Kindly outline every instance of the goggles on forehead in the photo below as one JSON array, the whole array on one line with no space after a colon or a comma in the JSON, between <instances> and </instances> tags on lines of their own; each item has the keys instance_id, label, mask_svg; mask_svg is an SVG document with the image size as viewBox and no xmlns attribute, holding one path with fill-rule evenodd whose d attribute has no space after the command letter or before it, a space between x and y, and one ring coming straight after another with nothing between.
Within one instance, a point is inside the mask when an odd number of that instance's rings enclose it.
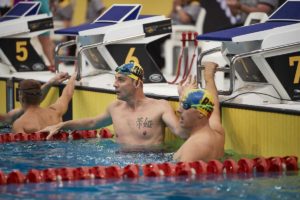
<instances>
[{"instance_id":1,"label":"goggles on forehead","mask_svg":"<svg viewBox=\"0 0 300 200\"><path fill-rule=\"evenodd\" d=\"M127 63L129 64L125 64L117 67L115 71L118 73L131 73L130 69L135 65L132 63Z\"/></svg>"},{"instance_id":2,"label":"goggles on forehead","mask_svg":"<svg viewBox=\"0 0 300 200\"><path fill-rule=\"evenodd\" d=\"M135 80L141 79L142 81L143 79L143 72L142 68L141 68L137 66L136 67L132 61L131 63L125 64L118 67L117 67L115 71L118 73L123 74Z\"/></svg>"}]
</instances>

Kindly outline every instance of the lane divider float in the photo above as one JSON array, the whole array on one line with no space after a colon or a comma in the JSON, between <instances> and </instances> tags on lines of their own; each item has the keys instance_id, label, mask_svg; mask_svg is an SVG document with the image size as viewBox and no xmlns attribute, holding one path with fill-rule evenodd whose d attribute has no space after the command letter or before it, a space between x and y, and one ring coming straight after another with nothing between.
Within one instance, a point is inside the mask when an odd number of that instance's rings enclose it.
<instances>
[{"instance_id":1,"label":"lane divider float","mask_svg":"<svg viewBox=\"0 0 300 200\"><path fill-rule=\"evenodd\" d=\"M66 141L70 139L77 140L81 139L100 138L110 138L114 137L110 130L106 128L103 128L98 131L96 130L79 130L73 131L70 133L63 131L61 131L53 136L51 140L57 140ZM48 136L48 133L44 132L35 132L33 133L10 133L0 134L0 143L20 142L29 141L45 141L47 136Z\"/></svg>"},{"instance_id":2,"label":"lane divider float","mask_svg":"<svg viewBox=\"0 0 300 200\"><path fill-rule=\"evenodd\" d=\"M254 159L244 158L241 159L237 162L232 159L226 159L223 163L217 160L212 160L208 162L201 161L172 163L168 162L162 163L148 163L141 166L137 164L130 164L122 168L116 165L108 166L92 166L53 168L43 169L45 170L30 169L26 175L18 170L14 170L7 174L3 173L0 169L0 185L11 184L39 183L46 182L51 182L55 181L59 182L66 181L73 181L91 179L130 179L142 177L168 177L172 176L175 177L184 176L193 177L201 175L220 175L231 174L248 175L260 173L269 173L274 172L278 173L293 172L298 172L298 158L295 156L287 156L285 157L272 157L268 158L260 157Z\"/></svg>"}]
</instances>

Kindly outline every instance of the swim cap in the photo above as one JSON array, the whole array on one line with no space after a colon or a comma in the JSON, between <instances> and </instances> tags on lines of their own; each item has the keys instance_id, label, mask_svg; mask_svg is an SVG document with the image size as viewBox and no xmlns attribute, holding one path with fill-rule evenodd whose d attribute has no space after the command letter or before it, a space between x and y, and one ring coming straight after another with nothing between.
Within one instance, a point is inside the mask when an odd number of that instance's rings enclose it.
<instances>
[{"instance_id":1,"label":"swim cap","mask_svg":"<svg viewBox=\"0 0 300 200\"><path fill-rule=\"evenodd\" d=\"M118 73L123 74L135 80L137 80L139 79L143 81L144 71L142 67L138 64L136 64L132 61L129 61L131 62L122 65L118 67L117 67L115 71Z\"/></svg>"},{"instance_id":2,"label":"swim cap","mask_svg":"<svg viewBox=\"0 0 300 200\"><path fill-rule=\"evenodd\" d=\"M181 104L182 108L186 110L190 108L194 108L196 109L204 115L208 117L210 116L213 110L214 103L213 102L213 98L211 94L207 91L202 89L191 89L187 91L184 93Z\"/></svg>"},{"instance_id":3,"label":"swim cap","mask_svg":"<svg viewBox=\"0 0 300 200\"><path fill-rule=\"evenodd\" d=\"M38 81L30 79L28 79L20 82L18 90L20 95L21 93L22 95L22 101L25 103L32 105L37 105L40 103L42 95L41 87L41 83Z\"/></svg>"},{"instance_id":4,"label":"swim cap","mask_svg":"<svg viewBox=\"0 0 300 200\"><path fill-rule=\"evenodd\" d=\"M20 82L19 87L19 91L27 95L38 96L40 96L42 94L41 89L41 83L38 81L31 79L26 79L28 80L24 80Z\"/></svg>"}]
</instances>

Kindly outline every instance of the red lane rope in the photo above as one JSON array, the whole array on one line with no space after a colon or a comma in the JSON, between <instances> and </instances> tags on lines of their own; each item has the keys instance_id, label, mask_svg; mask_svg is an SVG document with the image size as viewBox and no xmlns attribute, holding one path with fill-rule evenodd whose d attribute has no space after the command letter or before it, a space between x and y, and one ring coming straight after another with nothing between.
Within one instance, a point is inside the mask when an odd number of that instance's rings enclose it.
<instances>
[{"instance_id":1,"label":"red lane rope","mask_svg":"<svg viewBox=\"0 0 300 200\"><path fill-rule=\"evenodd\" d=\"M76 130L69 134L69 133L62 131L54 135L53 134L52 140L61 140L65 141L69 139L77 140L79 139L98 138L98 137L105 138L111 138L114 136L113 135L108 128L102 128L98 133L97 130L79 130L81 131ZM34 133L12 133L0 134L0 144L3 143L15 142L28 141L44 141L48 135L48 133L44 132L36 132Z\"/></svg>"},{"instance_id":2,"label":"red lane rope","mask_svg":"<svg viewBox=\"0 0 300 200\"><path fill-rule=\"evenodd\" d=\"M260 157L253 159L243 158L236 162L231 159L226 159L223 163L217 160L212 160L208 162L200 161L171 163L167 162L163 163L150 163L140 166L136 164L130 164L122 168L116 165L110 166L98 166L86 167L88 166L76 167L50 168L42 170L30 169L26 175L25 175L18 170L14 170L6 175L0 169L0 185L9 184L42 183L40 182L67 181L72 181L90 179L113 179L139 178L140 176L149 177L186 176L194 176L214 174L215 175L231 174L250 175L258 172L263 173L273 172L282 173L288 171L298 172L298 158L295 156L287 156L285 157L274 157L266 158Z\"/></svg>"}]
</instances>

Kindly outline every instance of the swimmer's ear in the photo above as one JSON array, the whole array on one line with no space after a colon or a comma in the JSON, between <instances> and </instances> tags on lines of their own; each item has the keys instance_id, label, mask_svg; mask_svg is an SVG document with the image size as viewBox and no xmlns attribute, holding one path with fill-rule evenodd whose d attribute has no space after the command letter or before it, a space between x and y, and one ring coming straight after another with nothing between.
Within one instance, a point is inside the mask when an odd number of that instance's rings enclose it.
<instances>
[{"instance_id":1,"label":"swimmer's ear","mask_svg":"<svg viewBox=\"0 0 300 200\"><path fill-rule=\"evenodd\" d=\"M140 85L140 80L136 80L135 83L135 88L138 88Z\"/></svg>"},{"instance_id":2,"label":"swimmer's ear","mask_svg":"<svg viewBox=\"0 0 300 200\"><path fill-rule=\"evenodd\" d=\"M201 119L205 117L205 115L199 112L198 113L198 118Z\"/></svg>"}]
</instances>

